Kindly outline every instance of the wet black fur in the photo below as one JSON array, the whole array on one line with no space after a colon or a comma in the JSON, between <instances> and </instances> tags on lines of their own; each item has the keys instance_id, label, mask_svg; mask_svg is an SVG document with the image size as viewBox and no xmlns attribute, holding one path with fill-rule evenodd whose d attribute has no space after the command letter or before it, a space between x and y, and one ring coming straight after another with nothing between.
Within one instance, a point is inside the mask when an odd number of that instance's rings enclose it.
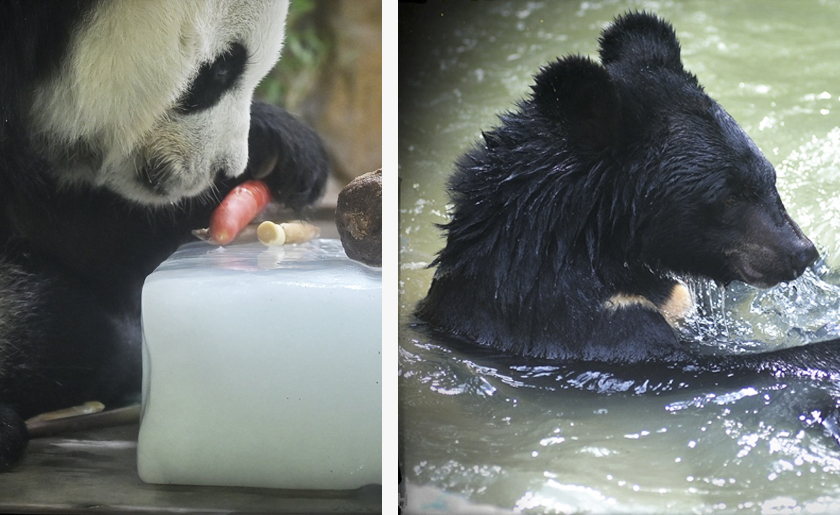
<instances>
[{"instance_id":1,"label":"wet black fur","mask_svg":"<svg viewBox=\"0 0 840 515\"><path fill-rule=\"evenodd\" d=\"M840 349L837 342L824 342L787 350L747 356L701 356L681 339L658 311L641 305L611 310L606 303L615 294L642 296L658 306L670 295L676 274L711 278L724 284L736 279L764 286L794 279L817 257L816 250L786 213L776 190L774 169L734 120L703 90L696 77L683 69L678 42L671 25L647 13L630 13L617 19L600 39L600 63L575 55L548 64L536 75L531 95L501 117L499 126L483 133L483 141L461 158L449 183L454 207L450 223L443 226L448 240L433 264L437 269L427 296L419 304L415 314L432 330L514 355L543 358L568 363L683 367L687 370L738 371L825 378L840 373Z\"/></svg>"},{"instance_id":2,"label":"wet black fur","mask_svg":"<svg viewBox=\"0 0 840 515\"><path fill-rule=\"evenodd\" d=\"M217 201L236 185L262 169L262 161L280 156L265 180L273 188L276 199L299 211L314 202L323 192L329 165L324 148L316 133L277 107L253 103L250 137L251 161L243 177L217 180L215 194L204 195L167 208L147 208L129 202L106 190L79 187L59 189L51 177L47 162L32 149L24 122L34 82L55 71L63 58L71 28L96 2L87 1L25 1L0 1L0 295L14 301L11 307L0 299L0 468L5 471L17 461L25 448L26 436L21 418L95 399L112 406L139 393L141 372L139 311L140 292L145 277L181 244L192 239L190 230L206 226Z\"/></svg>"}]
</instances>

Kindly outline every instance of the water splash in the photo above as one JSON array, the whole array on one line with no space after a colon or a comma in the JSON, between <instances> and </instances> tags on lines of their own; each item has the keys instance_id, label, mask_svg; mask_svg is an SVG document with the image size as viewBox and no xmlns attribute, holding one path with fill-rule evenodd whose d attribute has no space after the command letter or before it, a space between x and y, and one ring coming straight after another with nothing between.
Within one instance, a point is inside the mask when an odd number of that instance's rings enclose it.
<instances>
[{"instance_id":1,"label":"water splash","mask_svg":"<svg viewBox=\"0 0 840 515\"><path fill-rule=\"evenodd\" d=\"M833 268L840 268L840 198L837 194L840 189L840 127L836 127L820 138L814 136L791 153L777 168L779 192L793 219L797 221L803 231L828 255L827 264Z\"/></svg>"},{"instance_id":2,"label":"water splash","mask_svg":"<svg viewBox=\"0 0 840 515\"><path fill-rule=\"evenodd\" d=\"M840 336L840 289L824 260L809 268L799 279L764 290L737 283L725 287L711 281L700 279L688 279L684 281L695 300L696 306L680 328L681 338L712 350L719 349L728 352L751 352L793 346Z\"/></svg>"}]
</instances>

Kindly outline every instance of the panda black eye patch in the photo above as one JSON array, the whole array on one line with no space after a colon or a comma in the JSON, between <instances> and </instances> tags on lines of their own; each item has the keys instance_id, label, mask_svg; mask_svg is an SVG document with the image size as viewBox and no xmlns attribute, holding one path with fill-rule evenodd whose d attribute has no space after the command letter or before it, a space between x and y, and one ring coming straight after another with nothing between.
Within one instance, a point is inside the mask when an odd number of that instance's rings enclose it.
<instances>
[{"instance_id":1,"label":"panda black eye patch","mask_svg":"<svg viewBox=\"0 0 840 515\"><path fill-rule=\"evenodd\" d=\"M198 73L176 105L176 110L182 114L192 114L212 107L217 104L225 92L233 88L244 70L247 60L247 52L244 46L235 42L227 51L217 57L214 61L205 63L200 68Z\"/></svg>"}]
</instances>

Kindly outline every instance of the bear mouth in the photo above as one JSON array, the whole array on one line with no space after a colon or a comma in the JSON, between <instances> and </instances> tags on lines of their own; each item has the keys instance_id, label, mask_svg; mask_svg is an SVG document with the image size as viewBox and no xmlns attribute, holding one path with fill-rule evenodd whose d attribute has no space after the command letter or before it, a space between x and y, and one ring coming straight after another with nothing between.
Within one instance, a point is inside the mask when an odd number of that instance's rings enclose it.
<instances>
[{"instance_id":1,"label":"bear mouth","mask_svg":"<svg viewBox=\"0 0 840 515\"><path fill-rule=\"evenodd\" d=\"M795 280L803 274L809 263L803 263L803 265L794 265L791 258L766 247L751 245L748 248L734 251L730 255L736 279L755 287L764 288L770 288L780 283Z\"/></svg>"},{"instance_id":2,"label":"bear mouth","mask_svg":"<svg viewBox=\"0 0 840 515\"><path fill-rule=\"evenodd\" d=\"M131 182L131 187L122 189L119 193L132 200L151 205L176 202L182 199L197 196L212 186L214 178L218 176L220 172L195 173L182 166L173 163L152 161L144 164L136 173Z\"/></svg>"},{"instance_id":3,"label":"bear mouth","mask_svg":"<svg viewBox=\"0 0 840 515\"><path fill-rule=\"evenodd\" d=\"M734 267L736 274L738 280L750 285L761 288L770 288L783 281L781 280L775 280L770 278L769 274L758 270L752 266L747 259L741 259L736 262Z\"/></svg>"}]
</instances>

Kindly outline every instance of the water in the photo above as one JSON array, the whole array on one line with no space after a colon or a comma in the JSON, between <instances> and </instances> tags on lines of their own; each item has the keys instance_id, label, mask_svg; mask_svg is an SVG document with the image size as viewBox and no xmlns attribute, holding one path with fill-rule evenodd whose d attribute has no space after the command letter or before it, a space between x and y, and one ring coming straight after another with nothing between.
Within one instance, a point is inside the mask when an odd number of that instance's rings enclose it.
<instances>
[{"instance_id":1,"label":"water","mask_svg":"<svg viewBox=\"0 0 840 515\"><path fill-rule=\"evenodd\" d=\"M569 369L560 365L503 357L437 339L412 328L410 312L427 289L434 270L426 268L444 242L434 224L447 221L445 183L454 161L511 105L526 94L533 74L544 62L573 52L595 56L599 31L616 15L633 8L653 11L673 22L682 44L684 64L754 139L777 169L779 190L791 215L817 244L823 259L798 281L764 291L736 283L725 289L704 283L691 283L699 305L684 331L700 345L742 353L840 336L840 79L840 1L593 1L494 2L400 4L400 53L400 439L402 470L407 479L410 504L434 511L549 513L831 513L840 512L840 446L823 432L819 421L832 401L823 388L805 383L720 377L701 384L676 377L640 382L611 373Z\"/></svg>"}]
</instances>

